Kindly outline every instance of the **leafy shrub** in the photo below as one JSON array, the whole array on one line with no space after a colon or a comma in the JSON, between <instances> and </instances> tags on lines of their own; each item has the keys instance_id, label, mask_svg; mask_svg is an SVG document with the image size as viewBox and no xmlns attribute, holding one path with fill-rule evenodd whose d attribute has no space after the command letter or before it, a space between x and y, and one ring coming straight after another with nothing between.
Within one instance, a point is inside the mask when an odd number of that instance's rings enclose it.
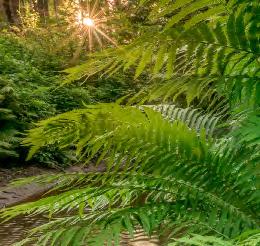
<instances>
[{"instance_id":1,"label":"leafy shrub","mask_svg":"<svg viewBox=\"0 0 260 246\"><path fill-rule=\"evenodd\" d=\"M30 129L35 121L52 116L56 114L83 107L83 105L101 101L108 102L112 101L127 93L130 87L130 82L122 84L122 76L116 77L108 80L104 79L96 79L92 80L92 84L86 84L83 88L76 85L60 86L60 83L63 79L65 73L58 73L56 69L62 69L64 64L59 62L59 54L52 54L51 57L47 54L43 58L43 48L40 49L39 53L35 53L28 49L28 45L24 45L25 40L20 37L10 33L6 33L0 36L0 105L1 111L0 115L1 131L0 158L7 158L7 163L24 163L26 155L26 149L20 145L21 138L24 136L26 130ZM36 157L31 161L42 163L48 163L48 166L52 161L56 166L61 161L60 165L65 162L70 163L67 153L59 151L51 146ZM57 59L54 66L53 60ZM43 60L47 60L43 66ZM34 49L39 49L37 45Z\"/></svg>"},{"instance_id":2,"label":"leafy shrub","mask_svg":"<svg viewBox=\"0 0 260 246\"><path fill-rule=\"evenodd\" d=\"M2 109L1 118L1 134L5 136L2 141L13 151L13 156L19 157L19 139L23 136L20 134L26 130L32 121L41 119L45 117L54 115L55 111L55 107L48 102L49 98L48 93L45 88L51 80L48 76L41 72L30 63L30 53L14 40L8 37L0 36L0 72L1 100L0 104ZM11 153L6 153L5 157L9 157Z\"/></svg>"},{"instance_id":3,"label":"leafy shrub","mask_svg":"<svg viewBox=\"0 0 260 246\"><path fill-rule=\"evenodd\" d=\"M64 97L54 90L58 87L60 76L47 70L43 70L43 67L38 64L41 69L36 67L38 60L42 57L36 57L12 34L8 34L0 36L0 80L1 100L0 104L1 110L1 158L7 159L7 163L13 164L18 161L23 163L26 155L26 149L20 145L20 141L26 131L32 126L33 122L52 116L59 112L63 112L62 108L57 104L64 105L71 109L81 106L83 101L91 102L85 89L75 89L63 88L59 90L67 93ZM33 160L36 162L49 162L56 154L57 150L45 154L44 159L40 155ZM19 158L16 161L13 157ZM61 156L65 154L60 152ZM78 100L74 101L75 97Z\"/></svg>"}]
</instances>

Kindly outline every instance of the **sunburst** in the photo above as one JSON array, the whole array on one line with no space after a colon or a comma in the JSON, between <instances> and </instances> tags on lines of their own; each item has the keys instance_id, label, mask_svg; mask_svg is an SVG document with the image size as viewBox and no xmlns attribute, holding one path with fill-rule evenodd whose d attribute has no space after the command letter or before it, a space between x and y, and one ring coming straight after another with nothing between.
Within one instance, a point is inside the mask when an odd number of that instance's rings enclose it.
<instances>
[{"instance_id":1,"label":"sunburst","mask_svg":"<svg viewBox=\"0 0 260 246\"><path fill-rule=\"evenodd\" d=\"M105 33L108 29L107 23L108 19L104 11L99 5L99 1L97 0L96 0L94 4L92 6L91 1L85 1L86 5L84 7L78 2L79 7L75 17L75 24L78 25L82 33L82 37L88 39L88 47L91 52L95 43L98 43L100 47L104 46L102 40L105 39L109 42L116 46L117 46L116 42L110 37Z\"/></svg>"}]
</instances>

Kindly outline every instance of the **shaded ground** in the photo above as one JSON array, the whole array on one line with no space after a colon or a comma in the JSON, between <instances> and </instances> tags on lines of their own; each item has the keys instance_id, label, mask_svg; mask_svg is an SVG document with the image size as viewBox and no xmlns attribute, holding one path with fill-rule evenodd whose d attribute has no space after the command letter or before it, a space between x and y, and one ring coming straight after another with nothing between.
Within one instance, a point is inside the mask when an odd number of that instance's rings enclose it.
<instances>
[{"instance_id":1,"label":"shaded ground","mask_svg":"<svg viewBox=\"0 0 260 246\"><path fill-rule=\"evenodd\" d=\"M0 168L0 190L5 186L12 181L16 179L33 176L42 174L55 171L52 169L42 168L35 166L28 166L30 167L22 168L14 168L8 169Z\"/></svg>"},{"instance_id":2,"label":"shaded ground","mask_svg":"<svg viewBox=\"0 0 260 246\"><path fill-rule=\"evenodd\" d=\"M26 185L19 187L8 187L11 181L21 178L44 174L51 173L55 172L55 170L49 169L45 169L33 166L25 168L0 169L0 208L20 203L24 201L32 200L33 198L38 197L43 193L48 190L49 186L41 186L36 184L32 184Z\"/></svg>"},{"instance_id":3,"label":"shaded ground","mask_svg":"<svg viewBox=\"0 0 260 246\"><path fill-rule=\"evenodd\" d=\"M34 200L38 198L47 191L49 190L50 186L40 186L36 184L25 185L21 187L8 187L8 184L12 181L16 179L28 177L38 175L50 173L56 173L57 171L53 169L47 169L41 168L34 166L30 166L32 167L9 169L0 169L0 208ZM42 224L46 223L48 220L46 217L39 215L32 217L25 217L21 216L0 225L0 246L10 246L14 243L24 238L29 230ZM147 238L142 232L137 232L135 238L131 241L127 236L126 238L122 237L121 246L154 246L158 245L156 236L151 239ZM102 172L105 168L102 165L98 168L91 166L83 169L77 166L71 167L66 170L66 172L98 171Z\"/></svg>"},{"instance_id":4,"label":"shaded ground","mask_svg":"<svg viewBox=\"0 0 260 246\"><path fill-rule=\"evenodd\" d=\"M52 187L52 184L48 185L40 185L33 183L19 187L12 187L8 186L11 181L22 178L44 174L52 174L61 172L61 170L42 168L35 166L29 166L31 167L21 168L6 169L0 168L0 208L10 206L28 201L34 200L34 199L38 198ZM105 164L103 163L97 167L92 164L88 165L87 167L73 166L67 168L63 171L68 173L83 172L91 172L95 171L102 172L105 170Z\"/></svg>"},{"instance_id":5,"label":"shaded ground","mask_svg":"<svg viewBox=\"0 0 260 246\"><path fill-rule=\"evenodd\" d=\"M54 170L50 169L46 169L34 166L24 168L0 169L0 208L13 205L26 201L33 200L37 196L45 192L47 187L40 187L36 185L28 185L21 187L10 188L8 185L11 182L17 179L22 178L54 172ZM37 217L19 217L7 222L0 225L0 246L8 246L24 238L29 230L44 223L47 219L38 215Z\"/></svg>"}]
</instances>

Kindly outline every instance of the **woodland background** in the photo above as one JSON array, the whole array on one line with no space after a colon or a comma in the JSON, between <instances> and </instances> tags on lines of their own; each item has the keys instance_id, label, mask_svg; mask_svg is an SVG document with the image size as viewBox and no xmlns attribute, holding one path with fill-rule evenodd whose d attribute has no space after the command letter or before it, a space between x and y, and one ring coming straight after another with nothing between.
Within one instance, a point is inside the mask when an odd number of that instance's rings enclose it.
<instances>
[{"instance_id":1,"label":"woodland background","mask_svg":"<svg viewBox=\"0 0 260 246\"><path fill-rule=\"evenodd\" d=\"M0 0L0 58L0 82L1 88L0 93L2 97L0 103L1 112L0 117L1 130L0 151L1 166L5 167L26 165L34 163L52 166L68 164L77 160L68 152L62 152L53 147L44 150L35 156L33 160L26 162L27 149L20 144L25 133L38 120L81 107L85 104L100 102L111 102L141 86L137 83L133 85L130 76L121 74L110 78L100 78L96 76L82 86L82 81L71 85L59 87L66 75L62 71L67 68L72 67L87 59L89 52L87 43L75 29L79 28L72 25L75 20L72 12L63 9L64 2L70 10L72 1L38 1ZM122 6L120 2L114 2L115 6Z\"/></svg>"}]
</instances>

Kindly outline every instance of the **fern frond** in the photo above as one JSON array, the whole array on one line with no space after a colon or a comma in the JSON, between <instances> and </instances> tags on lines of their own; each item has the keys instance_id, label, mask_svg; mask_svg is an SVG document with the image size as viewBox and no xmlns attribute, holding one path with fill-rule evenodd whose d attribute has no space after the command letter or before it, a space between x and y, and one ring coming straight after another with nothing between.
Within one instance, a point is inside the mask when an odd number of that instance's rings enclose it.
<instances>
[{"instance_id":1,"label":"fern frond","mask_svg":"<svg viewBox=\"0 0 260 246\"><path fill-rule=\"evenodd\" d=\"M174 243L169 244L169 246L188 245L205 245L224 246L234 246L234 244L230 241L224 240L220 238L212 236L205 236L197 235L193 235L190 237L185 237L178 239L174 239L177 241Z\"/></svg>"},{"instance_id":2,"label":"fern frond","mask_svg":"<svg viewBox=\"0 0 260 246\"><path fill-rule=\"evenodd\" d=\"M152 73L173 81L172 85L166 83L167 93L162 89L161 94L166 98L175 94L174 99L183 94L186 95L188 103L199 97L208 96L219 94L230 99L235 104L240 101L247 100L251 104L259 104L259 99L258 94L259 89L258 82L260 74L259 65L260 48L259 37L256 35L257 31L258 19L255 13L259 12L259 7L254 1L249 4L241 4L235 9L234 13L229 15L226 22L220 21L215 21L211 23L202 23L191 29L185 31L181 26L173 30L160 31L160 28L155 26L149 33L145 33L130 45L114 50L109 50L96 56L90 61L78 68L80 77L85 74L86 77L106 68L105 74L112 74L123 68L128 69L132 67L136 67L135 79L150 67ZM69 78L70 82L77 74L72 72ZM193 1L194 4L201 1ZM185 3L185 1L181 1L180 4ZM101 64L100 70L98 64Z\"/></svg>"},{"instance_id":3,"label":"fern frond","mask_svg":"<svg viewBox=\"0 0 260 246\"><path fill-rule=\"evenodd\" d=\"M165 6L166 8L166 13L165 11L161 11L161 13L154 18L159 18L163 16L168 15L171 13L175 12L171 18L170 17L165 27L165 31L166 30L178 24L183 20L186 20L184 27L188 29L203 21L208 20L217 16L219 16L222 14L227 14L225 6L222 1L210 1L208 0L184 1L179 0L171 4L171 6ZM206 8L207 10L202 11ZM176 14L176 10L178 11Z\"/></svg>"},{"instance_id":4,"label":"fern frond","mask_svg":"<svg viewBox=\"0 0 260 246\"><path fill-rule=\"evenodd\" d=\"M189 237L184 237L179 239L175 239L176 243L170 243L169 246L188 245L205 245L226 246L243 246L248 245L256 246L259 244L260 240L260 235L259 230L255 230L253 231L249 231L244 233L243 238L242 240L236 240L238 239L232 240L224 240L223 238L212 236L206 236L198 235L194 234Z\"/></svg>"},{"instance_id":5,"label":"fern frond","mask_svg":"<svg viewBox=\"0 0 260 246\"><path fill-rule=\"evenodd\" d=\"M171 105L164 104L160 105L149 105L144 107L149 107L161 113L162 113L163 117L171 121L177 120L186 123L190 128L195 129L199 132L204 129L206 130L207 135L212 135L218 123L221 119L221 117L216 115L217 116L210 114L203 114L199 109L193 108L179 108L175 106L177 105Z\"/></svg>"},{"instance_id":6,"label":"fern frond","mask_svg":"<svg viewBox=\"0 0 260 246\"><path fill-rule=\"evenodd\" d=\"M176 122L172 124L168 121L164 121L160 114L156 113L152 110L147 108L144 109L145 114L140 110L129 106L127 107L122 107L116 104L103 104L96 106L91 106L88 108L67 113L61 115L38 123L39 127L31 131L24 143L35 146L31 150L33 154L38 149L46 145L58 143L62 149L71 145L77 145L77 153L91 153L84 149L86 145L92 146L91 155L92 157L100 150L105 147L106 151L108 151L109 145L107 141L109 139L117 134L124 135L125 128L131 131L132 128L133 134L137 129L130 127L134 127L140 124L145 129L151 127L151 123L150 120L157 119L157 124L161 123L163 128L165 125L165 131L174 131L181 128L185 136L189 134L189 138L194 138L194 143L197 144L197 138L196 133L189 129L183 124ZM140 129L140 137L144 132ZM120 115L120 119L119 121L118 115ZM82 124L83 121L87 124Z\"/></svg>"},{"instance_id":7,"label":"fern frond","mask_svg":"<svg viewBox=\"0 0 260 246\"><path fill-rule=\"evenodd\" d=\"M244 231L259 229L260 198L259 193L259 153L258 115L254 114L243 122L239 121L242 127L234 127L229 135L216 138L210 135L221 117L226 117L226 107L230 104L234 110L239 102L243 102L244 108L248 105L255 110L259 105L259 37L257 30L259 22L256 11L260 10L256 0L248 2L244 0L232 1L184 0L168 1L161 0L152 6L159 14L155 17L158 23L128 46L121 47L116 50L111 49L92 57L89 63L83 64L75 69L67 70L70 81L78 77L84 78L98 72L108 76L120 70L135 69L135 79L150 67L158 77L168 79L155 87L144 96L141 92L128 103L153 101L159 98L165 101L172 97L174 101L185 96L188 106L199 101L199 107L207 102L205 115L191 107L179 108L172 106L123 106L116 104L101 104L66 113L38 123L36 128L30 131L23 143L31 148L29 158L43 146L56 145L60 148L74 148L81 161L95 160L98 166L103 159L105 167L102 173L83 173L55 175L46 177L32 178L31 182L49 182L56 185L45 197L37 201L5 209L1 214L2 218L9 219L22 214L49 213L50 222L31 232L31 239L38 245L54 245L64 241L69 244L108 245L120 245L120 233L127 233L133 237L135 228L142 228L148 236L155 232L165 239L164 243L175 245L247 245L259 243L259 231L239 237ZM54 219L60 212L72 212L66 217ZM219 102L221 106L211 111ZM42 237L37 237L39 232L43 232ZM228 127L232 128L232 124L228 122Z\"/></svg>"},{"instance_id":8,"label":"fern frond","mask_svg":"<svg viewBox=\"0 0 260 246\"><path fill-rule=\"evenodd\" d=\"M255 113L251 113L245 116L244 115L245 119L241 121L243 122L235 121L236 125L236 129L232 132L232 134L237 140L238 141L242 143L246 143L249 146L255 146L255 149L260 143L260 130L259 132L260 126L260 117L259 112L256 111Z\"/></svg>"},{"instance_id":9,"label":"fern frond","mask_svg":"<svg viewBox=\"0 0 260 246\"><path fill-rule=\"evenodd\" d=\"M103 243L102 236L109 229L106 240L112 241L114 235L109 228L114 227L116 221L117 227L117 237L125 230L132 235L138 223L148 235L154 232L158 227L167 221L168 228L171 228L170 223L178 218L182 222L178 225L174 222L174 230L178 227L183 228L185 221L193 224L192 220L197 226L192 229L198 233L201 227L215 230L229 237L232 231L232 235L236 235L226 223L227 219L228 220L240 226L248 226L253 220L248 218L240 209L235 208L232 204L225 201L213 193L207 193L204 189L183 180L173 179L165 179L158 176L145 176L138 174L118 174L111 179L107 179L100 187L100 179L103 174L81 174L55 175L50 179L58 181L59 186L56 191L62 191L62 194L41 199L39 201L7 209L2 216L10 218L19 214L28 212L32 214L45 212L49 212L52 216L56 213L62 210L70 210L74 208L78 210L79 215L71 216L53 221L34 230L33 233L44 232L43 236L40 240L48 238L44 245L48 245L50 237L54 237L57 233L72 233L73 228L90 233L92 229L100 231L96 238ZM139 198L145 195L145 205ZM43 182L44 177L40 177L38 181ZM66 191L66 187L72 189L71 191ZM139 204L136 207L129 204ZM94 238L90 241L97 243ZM49 181L50 177L45 178Z\"/></svg>"},{"instance_id":10,"label":"fern frond","mask_svg":"<svg viewBox=\"0 0 260 246\"><path fill-rule=\"evenodd\" d=\"M211 151L210 143L206 143L203 134L199 138L196 132L190 129L184 124L177 121L172 123L164 119L161 115L148 108L139 109L131 107L122 107L118 105L113 104L109 105L104 105L94 106L90 108L65 114L55 118L39 123L39 128L32 130L25 143L34 146L33 148L39 148L45 145L57 143L60 147L64 147L68 146L68 142L74 144L77 148L77 152L81 155L88 153L91 158L100 152L102 157L107 155L111 157L107 167L109 171L116 170L121 167L125 170L146 170L153 171L155 167L157 172L168 173L174 173L178 169L180 173L188 168L183 162L191 158L196 163L197 167L196 172L204 172L202 167L201 171L197 170L201 164L203 166L212 158L217 161L214 148ZM231 158L231 152L227 151L218 165L222 165L219 171L225 176L228 174L222 173L222 167L227 173L227 168L223 167L229 163L228 169L231 170L238 160ZM179 163L177 167L168 167L164 165L170 160L174 160ZM203 173L203 179L208 180L208 176ZM239 163L243 161L241 154ZM237 153L232 148L232 154ZM158 171L158 163L161 163ZM122 167L122 160L125 164ZM82 124L84 120L87 124ZM155 130L159 130L158 134Z\"/></svg>"},{"instance_id":11,"label":"fern frond","mask_svg":"<svg viewBox=\"0 0 260 246\"><path fill-rule=\"evenodd\" d=\"M53 221L39 229L45 232L40 242L47 246L55 236L65 233L72 241L71 235L76 236L78 230L82 227L82 235L87 231L98 232L95 237L86 242L97 246L99 242L110 242L118 238L119 232L127 231L131 235L138 224L149 234L167 224L167 228L171 228L183 233L191 230L199 235L202 231L224 236L229 239L238 235L243 231L257 228L258 223L259 197L256 187L258 182L256 165L258 154L252 155L252 149L227 140L221 144L205 137L205 132L198 133L179 121L170 121L166 119L159 113L148 107L139 108L114 104L102 104L71 112L38 123L38 128L31 130L25 144L33 146L33 151L50 144L57 144L62 148L74 145L81 157L88 156L106 160L105 173L67 174L48 176L45 182L56 183L55 195L50 195L35 202L20 205L4 210L1 216L8 219L21 214L29 214L48 213L52 217L60 211L78 211L79 215ZM44 177L39 177L40 182L44 182ZM182 223L175 224L179 218ZM152 215L161 216L155 219ZM183 230L183 222L187 224ZM184 113L183 109L178 111Z\"/></svg>"}]
</instances>

